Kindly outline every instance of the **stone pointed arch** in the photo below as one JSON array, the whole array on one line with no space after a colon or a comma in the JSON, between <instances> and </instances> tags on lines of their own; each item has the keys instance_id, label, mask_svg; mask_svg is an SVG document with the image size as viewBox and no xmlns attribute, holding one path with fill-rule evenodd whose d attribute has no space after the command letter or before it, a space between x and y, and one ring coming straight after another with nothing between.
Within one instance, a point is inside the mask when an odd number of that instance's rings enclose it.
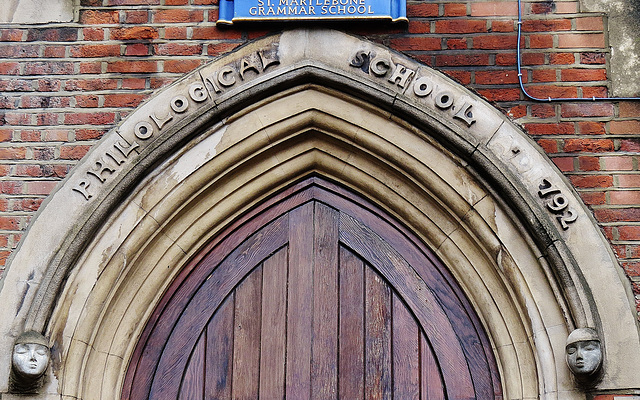
<instances>
[{"instance_id":1,"label":"stone pointed arch","mask_svg":"<svg viewBox=\"0 0 640 400\"><path fill-rule=\"evenodd\" d=\"M576 389L564 365L564 339L574 327L596 327L602 336L606 354L605 374L597 389L640 386L625 366L640 358L638 332L619 331L616 326L636 326L630 293L611 250L579 198L544 154L507 118L476 95L433 70L387 48L332 30L293 30L251 43L193 72L147 101L102 139L62 183L42 207L8 268L0 300L8 311L1 318L0 367L7 368L12 338L27 328L47 332L53 342L55 362L47 390L50 395L82 399L118 399L127 366L140 333L168 284L199 250L251 208L312 173L333 180L368 199L394 217L436 253L458 281L475 308L491 340L500 370L505 398L583 399L586 395Z\"/></svg>"}]
</instances>

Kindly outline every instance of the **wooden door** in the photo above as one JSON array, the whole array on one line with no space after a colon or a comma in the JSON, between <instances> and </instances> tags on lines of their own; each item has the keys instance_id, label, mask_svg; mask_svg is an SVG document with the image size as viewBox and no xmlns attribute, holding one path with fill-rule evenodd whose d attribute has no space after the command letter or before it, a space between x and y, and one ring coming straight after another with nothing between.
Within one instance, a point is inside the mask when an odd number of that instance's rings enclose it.
<instances>
[{"instance_id":1,"label":"wooden door","mask_svg":"<svg viewBox=\"0 0 640 400\"><path fill-rule=\"evenodd\" d=\"M192 262L171 287L146 328L133 357L123 391L123 399L177 399L181 400L256 399L501 399L501 391L494 360L486 337L463 294L441 264L410 234L375 207L336 186L312 177L256 210L212 242L199 258Z\"/></svg>"}]
</instances>

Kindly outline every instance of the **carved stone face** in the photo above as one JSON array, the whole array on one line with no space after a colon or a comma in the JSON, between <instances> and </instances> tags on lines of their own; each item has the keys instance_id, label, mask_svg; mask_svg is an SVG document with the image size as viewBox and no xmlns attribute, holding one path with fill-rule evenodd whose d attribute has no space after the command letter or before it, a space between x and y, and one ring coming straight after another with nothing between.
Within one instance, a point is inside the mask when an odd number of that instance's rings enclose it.
<instances>
[{"instance_id":1,"label":"carved stone face","mask_svg":"<svg viewBox=\"0 0 640 400\"><path fill-rule=\"evenodd\" d=\"M14 346L12 360L14 370L20 375L26 378L36 379L43 375L48 365L50 353L49 348L41 344L33 343L19 343Z\"/></svg>"},{"instance_id":2,"label":"carved stone face","mask_svg":"<svg viewBox=\"0 0 640 400\"><path fill-rule=\"evenodd\" d=\"M602 352L599 341L593 340L589 340L585 341L578 341L567 345L566 349L567 353L567 364L573 373L578 376L587 376L597 372L602 362Z\"/></svg>"}]
</instances>

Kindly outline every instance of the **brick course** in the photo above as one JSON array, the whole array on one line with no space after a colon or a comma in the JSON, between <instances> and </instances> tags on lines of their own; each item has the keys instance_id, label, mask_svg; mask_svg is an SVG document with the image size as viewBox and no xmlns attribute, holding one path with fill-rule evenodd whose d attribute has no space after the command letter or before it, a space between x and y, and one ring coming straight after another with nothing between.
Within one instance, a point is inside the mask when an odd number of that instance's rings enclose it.
<instances>
[{"instance_id":1,"label":"brick course","mask_svg":"<svg viewBox=\"0 0 640 400\"><path fill-rule=\"evenodd\" d=\"M153 93L192 70L250 40L283 28L269 25L217 27L218 0L80 0L78 22L37 25L0 25L0 228L0 272L44 198L103 134ZM526 100L519 88L515 54L517 6L515 1L415 0L408 3L409 24L331 25L355 34L361 34L433 66L492 101L529 133L573 184L608 237L635 288L635 294L640 296L640 103L625 101L557 103L538 103ZM522 49L523 80L529 93L537 97L605 97L609 90L606 15L580 12L577 1L524 1Z\"/></svg>"}]
</instances>

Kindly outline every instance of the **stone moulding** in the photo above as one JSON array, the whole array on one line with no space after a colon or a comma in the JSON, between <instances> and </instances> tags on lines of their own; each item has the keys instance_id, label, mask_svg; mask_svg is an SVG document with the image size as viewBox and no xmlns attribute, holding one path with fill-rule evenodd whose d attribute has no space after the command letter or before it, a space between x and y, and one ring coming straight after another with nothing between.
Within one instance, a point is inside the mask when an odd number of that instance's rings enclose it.
<instances>
[{"instance_id":1,"label":"stone moulding","mask_svg":"<svg viewBox=\"0 0 640 400\"><path fill-rule=\"evenodd\" d=\"M311 173L322 174L372 199L413 230L443 259L477 308L496 350L507 398L583 399L564 367L564 339L576 327L597 327L602 338L605 357L604 372L598 390L640 387L639 379L627 367L640 357L640 348L630 290L611 250L591 216L567 181L532 141L497 110L471 92L433 70L387 48L339 32L327 30L292 30L251 43L189 74L148 100L97 143L42 206L7 268L0 297L7 310L0 325L0 377L5 376L7 346L20 331L31 329L47 333L55 343L48 394L88 399L117 399L128 358L138 335L166 285L197 250L247 209ZM100 389L88 390L93 378L100 380ZM148 293L141 289L147 284L156 290Z\"/></svg>"}]
</instances>

